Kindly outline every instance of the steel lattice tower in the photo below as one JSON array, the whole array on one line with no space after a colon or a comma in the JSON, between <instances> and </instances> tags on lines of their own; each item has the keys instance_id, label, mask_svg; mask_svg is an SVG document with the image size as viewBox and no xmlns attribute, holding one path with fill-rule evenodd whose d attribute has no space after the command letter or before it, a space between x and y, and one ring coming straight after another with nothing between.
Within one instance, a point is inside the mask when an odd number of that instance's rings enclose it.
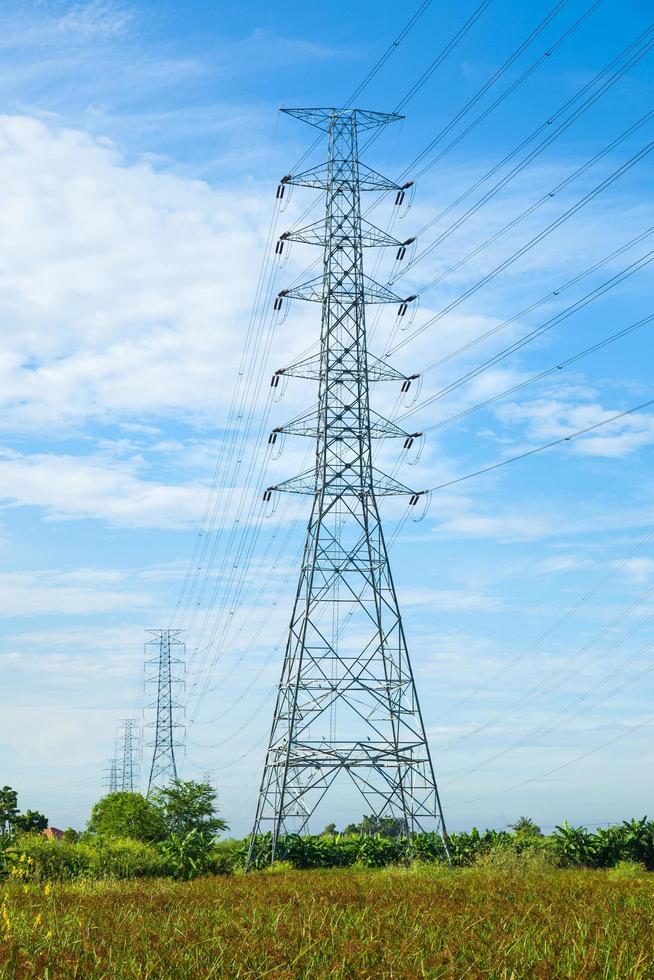
<instances>
[{"instance_id":1,"label":"steel lattice tower","mask_svg":"<svg viewBox=\"0 0 654 980\"><path fill-rule=\"evenodd\" d=\"M109 760L109 767L105 771L105 777L104 782L108 789L108 793L111 794L118 792L118 758L113 758Z\"/></svg>"},{"instance_id":2,"label":"steel lattice tower","mask_svg":"<svg viewBox=\"0 0 654 980\"><path fill-rule=\"evenodd\" d=\"M138 737L134 729L135 723L133 719L124 719L122 723L122 734L121 738L122 750L122 768L121 791L133 793L135 790L138 766L134 759L134 755L136 750L136 742Z\"/></svg>"},{"instance_id":3,"label":"steel lattice tower","mask_svg":"<svg viewBox=\"0 0 654 980\"><path fill-rule=\"evenodd\" d=\"M148 707L156 709L156 717L151 727L155 729L155 739L147 745L153 746L153 755L148 784L148 794L156 787L177 778L177 769L175 757L175 749L179 744L175 738L175 731L182 727L179 719L183 708L173 697L173 689L183 683L181 678L174 675L176 667L183 664L184 643L178 639L179 630L150 630L155 639L146 643L146 655L149 647L158 647L157 655L146 660L146 665L152 665L157 671L147 680L157 684L157 700ZM181 653L183 657L174 657L173 652Z\"/></svg>"},{"instance_id":4,"label":"steel lattice tower","mask_svg":"<svg viewBox=\"0 0 654 980\"><path fill-rule=\"evenodd\" d=\"M409 444L419 433L407 433L369 408L369 382L394 378L406 392L412 377L404 375L368 353L365 320L366 303L398 303L401 317L414 296L403 299L363 274L363 246L395 246L401 259L407 246L361 218L360 191L394 191L399 205L409 184L398 185L358 162L357 134L401 118L397 115L350 109L293 109L282 110L328 133L328 164L283 179L276 196L283 197L287 184L326 190L325 219L281 236L276 251L280 255L287 240L323 246L323 275L278 295L276 309L291 297L322 303L320 353L275 373L273 387L282 374L318 380L318 409L272 432L304 435L317 440L314 468L265 492L264 500L275 490L310 494L313 500L248 859L254 860L260 835L272 831L272 857L280 834L306 831L309 817L340 774L346 774L360 791L370 812L377 817L401 817L407 836L424 829L445 832L442 811L410 662L377 503L378 495L409 493L414 505L419 496L372 465L372 438L397 436Z\"/></svg>"}]
</instances>

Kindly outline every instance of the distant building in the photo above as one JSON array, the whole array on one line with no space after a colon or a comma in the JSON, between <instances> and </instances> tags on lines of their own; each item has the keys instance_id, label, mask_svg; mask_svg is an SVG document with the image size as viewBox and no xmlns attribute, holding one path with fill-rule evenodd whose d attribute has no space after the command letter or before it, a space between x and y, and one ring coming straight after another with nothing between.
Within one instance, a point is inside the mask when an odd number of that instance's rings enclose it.
<instances>
[{"instance_id":1,"label":"distant building","mask_svg":"<svg viewBox=\"0 0 654 980\"><path fill-rule=\"evenodd\" d=\"M63 831L54 827L49 827L42 831L43 836L50 840L60 840L63 836Z\"/></svg>"}]
</instances>

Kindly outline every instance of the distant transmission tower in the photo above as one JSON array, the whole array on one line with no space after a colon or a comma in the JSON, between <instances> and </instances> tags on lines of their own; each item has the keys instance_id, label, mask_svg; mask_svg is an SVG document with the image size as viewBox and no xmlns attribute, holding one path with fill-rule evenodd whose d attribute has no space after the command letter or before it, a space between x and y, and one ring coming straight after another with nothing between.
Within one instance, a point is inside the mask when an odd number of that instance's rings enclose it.
<instances>
[{"instance_id":1,"label":"distant transmission tower","mask_svg":"<svg viewBox=\"0 0 654 980\"><path fill-rule=\"evenodd\" d=\"M279 255L289 240L323 247L323 275L279 294L274 305L279 311L288 297L322 303L320 352L276 373L271 384L276 388L281 374L318 380L318 408L273 431L271 443L280 431L316 439L315 464L311 470L265 491L266 501L275 490L311 495L312 507L250 847L250 863L255 856L259 835L271 830L273 855L279 834L306 831L309 818L339 775L351 780L363 796L369 814L402 819L407 836L422 830L446 831L377 505L378 495L406 493L414 505L420 496L372 466L371 439L396 436L408 447L420 433L407 433L369 408L369 382L394 378L406 392L414 376L407 377L368 353L365 320L366 303L399 303L398 316L404 316L413 297L401 298L363 274L363 246L394 246L401 260L410 241L401 242L361 218L360 191L393 191L396 204L402 204L408 184L398 185L358 162L357 135L402 117L378 112L316 108L282 110L328 133L328 163L282 179L277 195L281 199L288 184L326 190L326 218L281 236L276 250Z\"/></svg>"},{"instance_id":2,"label":"distant transmission tower","mask_svg":"<svg viewBox=\"0 0 654 980\"><path fill-rule=\"evenodd\" d=\"M148 784L148 795L155 788L177 778L177 769L175 757L175 749L179 744L175 738L175 731L182 727L180 721L182 707L173 697L173 690L183 683L181 678L175 675L174 670L184 662L185 644L177 638L181 630L149 630L156 638L146 643L146 652L154 647L157 651L156 655L146 660L146 665L151 665L155 671L147 680L157 684L157 700L148 707L156 709L156 719L151 725L155 730L154 740L147 744L153 747L153 755ZM183 655L174 657L175 653Z\"/></svg>"},{"instance_id":3,"label":"distant transmission tower","mask_svg":"<svg viewBox=\"0 0 654 980\"><path fill-rule=\"evenodd\" d=\"M107 788L109 794L116 793L118 790L118 759L116 758L110 759L108 768L104 770L105 774L104 783Z\"/></svg>"},{"instance_id":4,"label":"distant transmission tower","mask_svg":"<svg viewBox=\"0 0 654 980\"><path fill-rule=\"evenodd\" d=\"M135 731L135 721L132 719L124 719L122 723L122 733L121 737L122 751L122 768L121 791L133 793L136 789L138 770L138 764L134 758L137 747L137 741L138 737Z\"/></svg>"}]
</instances>

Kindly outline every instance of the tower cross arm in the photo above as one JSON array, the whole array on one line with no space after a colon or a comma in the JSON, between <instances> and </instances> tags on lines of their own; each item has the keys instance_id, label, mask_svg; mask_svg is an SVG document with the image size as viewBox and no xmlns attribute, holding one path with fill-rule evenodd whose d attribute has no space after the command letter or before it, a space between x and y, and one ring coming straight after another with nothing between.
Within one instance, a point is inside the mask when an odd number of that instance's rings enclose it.
<instances>
[{"instance_id":1,"label":"tower cross arm","mask_svg":"<svg viewBox=\"0 0 654 980\"><path fill-rule=\"evenodd\" d=\"M325 163L296 174L287 174L281 178L280 185L300 186L315 189L328 190L334 188L338 189L352 186L352 177L346 170L332 167ZM367 165L358 161L358 191L404 191L413 185L413 181L408 181L401 183L386 177Z\"/></svg>"}]
</instances>

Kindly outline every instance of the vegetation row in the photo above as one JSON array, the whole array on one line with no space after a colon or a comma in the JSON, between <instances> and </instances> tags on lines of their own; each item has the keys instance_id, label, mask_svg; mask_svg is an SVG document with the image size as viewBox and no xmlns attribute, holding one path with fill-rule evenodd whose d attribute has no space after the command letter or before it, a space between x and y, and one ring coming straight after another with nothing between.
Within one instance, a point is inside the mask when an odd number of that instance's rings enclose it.
<instances>
[{"instance_id":1,"label":"vegetation row","mask_svg":"<svg viewBox=\"0 0 654 980\"><path fill-rule=\"evenodd\" d=\"M84 833L67 830L59 840L42 836L47 819L36 813L19 814L15 792L6 787L0 793L0 877L34 881L153 877L193 878L198 876L236 873L245 869L249 841L236 839L218 840L218 833L227 829L226 822L216 815L216 791L207 784L179 781L148 799L136 793L111 793L96 804ZM628 861L654 871L654 821L644 818L593 831L564 824L545 836L531 819L522 818L510 829L451 833L445 842L440 836L427 833L404 837L398 820L364 817L360 824L349 826L340 834L332 823L320 835L288 835L279 839L274 855L277 863L292 869L319 869L353 867L374 868L422 863L468 867L481 862L500 867L508 864L559 867L612 868ZM267 869L272 863L272 837L266 834L256 840L253 867Z\"/></svg>"}]
</instances>

